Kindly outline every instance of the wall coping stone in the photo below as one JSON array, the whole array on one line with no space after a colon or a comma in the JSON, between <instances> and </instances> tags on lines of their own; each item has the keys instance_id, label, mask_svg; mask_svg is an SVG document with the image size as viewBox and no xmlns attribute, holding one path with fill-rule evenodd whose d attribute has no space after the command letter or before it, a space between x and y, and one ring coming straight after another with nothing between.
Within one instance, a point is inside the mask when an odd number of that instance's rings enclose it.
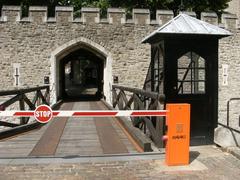
<instances>
[{"instance_id":1,"label":"wall coping stone","mask_svg":"<svg viewBox=\"0 0 240 180\"><path fill-rule=\"evenodd\" d=\"M218 17L216 13L214 12L202 12L201 15L201 17L212 17L217 18Z\"/></svg>"},{"instance_id":2,"label":"wall coping stone","mask_svg":"<svg viewBox=\"0 0 240 180\"><path fill-rule=\"evenodd\" d=\"M174 13L170 10L157 10L156 13L156 15L160 14L165 15L174 15Z\"/></svg>"},{"instance_id":3,"label":"wall coping stone","mask_svg":"<svg viewBox=\"0 0 240 180\"><path fill-rule=\"evenodd\" d=\"M133 14L149 14L150 12L150 10L148 9L134 9L132 10Z\"/></svg>"},{"instance_id":4,"label":"wall coping stone","mask_svg":"<svg viewBox=\"0 0 240 180\"><path fill-rule=\"evenodd\" d=\"M7 10L14 11L20 11L21 9L21 7L19 6L2 6L2 10L7 11Z\"/></svg>"},{"instance_id":5,"label":"wall coping stone","mask_svg":"<svg viewBox=\"0 0 240 180\"><path fill-rule=\"evenodd\" d=\"M47 7L45 6L29 6L29 11L47 11Z\"/></svg>"},{"instance_id":6,"label":"wall coping stone","mask_svg":"<svg viewBox=\"0 0 240 180\"><path fill-rule=\"evenodd\" d=\"M83 7L82 9L81 7L81 12L94 12L99 13L100 11L100 9L98 8L91 8Z\"/></svg>"},{"instance_id":7,"label":"wall coping stone","mask_svg":"<svg viewBox=\"0 0 240 180\"><path fill-rule=\"evenodd\" d=\"M55 9L55 11L70 12L73 12L73 7L71 6L56 6Z\"/></svg>"},{"instance_id":8,"label":"wall coping stone","mask_svg":"<svg viewBox=\"0 0 240 180\"><path fill-rule=\"evenodd\" d=\"M222 18L231 19L238 19L237 16L238 15L227 13L223 13L222 16Z\"/></svg>"},{"instance_id":9,"label":"wall coping stone","mask_svg":"<svg viewBox=\"0 0 240 180\"><path fill-rule=\"evenodd\" d=\"M125 13L125 10L120 8L108 8L107 11L109 13Z\"/></svg>"}]
</instances>

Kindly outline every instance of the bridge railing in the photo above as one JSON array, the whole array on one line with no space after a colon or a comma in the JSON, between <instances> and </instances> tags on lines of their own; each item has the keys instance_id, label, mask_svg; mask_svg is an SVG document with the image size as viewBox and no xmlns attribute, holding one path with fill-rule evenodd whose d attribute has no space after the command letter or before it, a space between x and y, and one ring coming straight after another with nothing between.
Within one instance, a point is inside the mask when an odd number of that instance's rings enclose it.
<instances>
[{"instance_id":1,"label":"bridge railing","mask_svg":"<svg viewBox=\"0 0 240 180\"><path fill-rule=\"evenodd\" d=\"M36 87L21 89L4 91L0 91L0 98L2 102L0 104L0 111L3 111L7 109L15 109L23 111L26 110L34 110L37 106L41 104L45 104L49 105L50 100L49 91L49 86L38 86L40 87ZM18 131L21 126L25 127L28 124L33 124L33 122L29 122L30 117L20 117L20 119L18 123L16 119L14 122L13 118L9 117L4 119L0 119L0 126L4 127L2 131L0 131L0 139L5 138L3 137L7 136L9 130L13 130L15 129ZM37 124L32 125L35 127L36 125Z\"/></svg>"},{"instance_id":2,"label":"bridge railing","mask_svg":"<svg viewBox=\"0 0 240 180\"><path fill-rule=\"evenodd\" d=\"M112 86L113 107L120 110L163 110L164 106L164 95L161 95L155 92L151 92L140 89L116 85ZM164 121L163 117L157 117L148 116L144 117L131 117L132 125L142 130L147 136L151 138L157 147L163 147L162 137L164 134Z\"/></svg>"}]
</instances>

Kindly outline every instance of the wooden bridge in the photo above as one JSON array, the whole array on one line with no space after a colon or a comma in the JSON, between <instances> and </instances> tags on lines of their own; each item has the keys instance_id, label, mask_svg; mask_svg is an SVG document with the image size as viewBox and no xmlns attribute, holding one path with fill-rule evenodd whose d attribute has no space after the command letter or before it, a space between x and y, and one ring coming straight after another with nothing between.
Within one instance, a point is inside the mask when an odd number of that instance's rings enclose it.
<instances>
[{"instance_id":1,"label":"wooden bridge","mask_svg":"<svg viewBox=\"0 0 240 180\"><path fill-rule=\"evenodd\" d=\"M157 147L163 147L161 137L163 134L163 120L158 117L137 117L131 119L123 118L95 117L56 117L45 125L39 123L32 118L22 117L18 120L1 119L0 124L3 127L0 133L0 157L16 157L39 156L52 156L56 157L75 156L88 156L109 154L138 153L157 150ZM114 85L112 88L113 96L113 107L103 100L98 101L94 100L90 101L66 101L61 100L57 103L52 105L52 109L67 110L106 110L110 109L131 110L154 110L162 108L161 102L163 101L163 97L156 93L147 91ZM8 91L1 91L0 95L4 100L0 106L0 111L15 109L22 110L34 110L39 104L50 104L50 92L48 86Z\"/></svg>"}]
</instances>

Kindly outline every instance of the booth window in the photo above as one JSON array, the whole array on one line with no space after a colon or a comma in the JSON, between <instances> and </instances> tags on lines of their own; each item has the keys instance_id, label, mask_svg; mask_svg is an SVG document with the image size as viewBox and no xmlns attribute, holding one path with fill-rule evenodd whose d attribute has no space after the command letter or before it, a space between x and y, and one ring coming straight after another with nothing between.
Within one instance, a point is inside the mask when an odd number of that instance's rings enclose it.
<instances>
[{"instance_id":1,"label":"booth window","mask_svg":"<svg viewBox=\"0 0 240 180\"><path fill-rule=\"evenodd\" d=\"M206 76L205 61L202 57L197 54L193 52L188 52L178 59L178 69L177 67L178 83L177 81L178 86L177 90L178 94L204 94L206 91L205 87L206 81Z\"/></svg>"}]
</instances>

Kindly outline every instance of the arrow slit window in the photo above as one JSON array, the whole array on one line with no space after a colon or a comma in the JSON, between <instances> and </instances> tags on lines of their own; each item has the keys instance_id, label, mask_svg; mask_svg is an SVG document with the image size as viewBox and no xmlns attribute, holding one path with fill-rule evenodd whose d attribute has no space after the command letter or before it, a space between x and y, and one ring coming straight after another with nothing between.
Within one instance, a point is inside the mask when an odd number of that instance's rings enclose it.
<instances>
[{"instance_id":1,"label":"arrow slit window","mask_svg":"<svg viewBox=\"0 0 240 180\"><path fill-rule=\"evenodd\" d=\"M14 82L14 86L18 87L19 85L20 87L20 64L18 63L14 63L13 65L13 69L14 73L13 71Z\"/></svg>"},{"instance_id":2,"label":"arrow slit window","mask_svg":"<svg viewBox=\"0 0 240 180\"><path fill-rule=\"evenodd\" d=\"M204 94L206 90L205 91L206 78L205 59L193 52L188 52L178 59L178 70L177 72L178 80L177 84L178 86L177 90L178 94Z\"/></svg>"}]
</instances>

